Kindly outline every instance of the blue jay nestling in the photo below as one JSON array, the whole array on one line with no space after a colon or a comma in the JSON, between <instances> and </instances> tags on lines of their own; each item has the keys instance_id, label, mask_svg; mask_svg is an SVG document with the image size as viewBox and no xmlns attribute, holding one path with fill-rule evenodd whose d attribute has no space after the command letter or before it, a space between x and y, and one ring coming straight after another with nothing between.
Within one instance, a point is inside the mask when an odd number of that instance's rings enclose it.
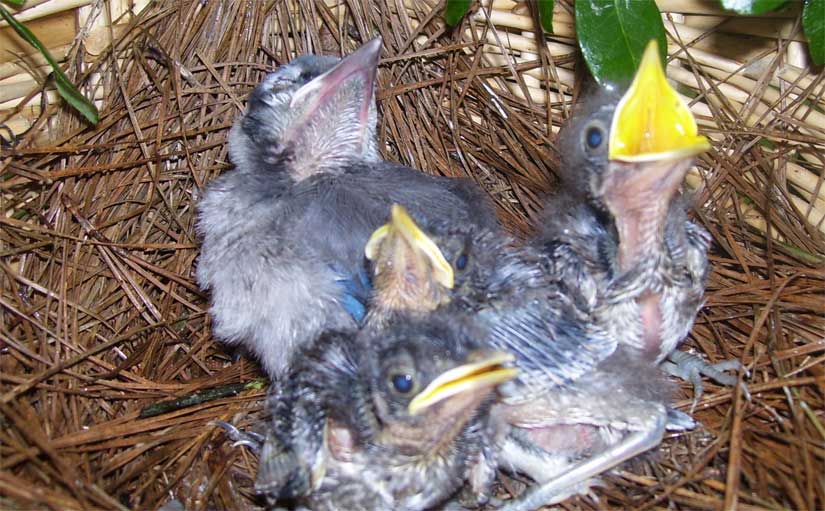
<instances>
[{"instance_id":1,"label":"blue jay nestling","mask_svg":"<svg viewBox=\"0 0 825 511\"><path fill-rule=\"evenodd\" d=\"M255 488L273 504L287 500L316 511L353 510L428 510L452 497L466 482L479 486L477 493L490 485L495 474L495 448L505 433L504 424L491 418L490 407L495 387L515 377L517 370L509 366L513 355L478 345L473 325L448 316L435 314L424 319L399 315L390 330L370 325L356 333L327 332L312 343L299 348L287 378L277 383L269 398L272 419L263 442L222 423L232 437L258 450L261 458Z\"/></svg>"},{"instance_id":2,"label":"blue jay nestling","mask_svg":"<svg viewBox=\"0 0 825 511\"><path fill-rule=\"evenodd\" d=\"M710 239L705 230L689 221L677 190L697 154L710 148L707 139L699 134L691 112L666 81L655 41L649 43L631 86L620 99L604 93L585 103L585 110L575 117L561 134L565 187L548 209L545 231L533 245L544 252L568 292L592 311L592 317L618 344L616 351L589 373L551 395L543 396L524 407L505 410L509 422L516 427L500 457L542 483L505 509L509 511L526 511L557 502L576 492L586 491L591 479L659 443L667 426L681 430L692 425L689 417L669 409L670 389L658 365L668 357L693 370L692 380L697 383L699 371L722 379L729 376L695 358L689 360L674 355L676 347L688 333L701 306L708 270L707 251Z\"/></svg>"},{"instance_id":3,"label":"blue jay nestling","mask_svg":"<svg viewBox=\"0 0 825 511\"><path fill-rule=\"evenodd\" d=\"M624 96L604 89L585 99L560 133L563 188L548 201L540 232L533 243L548 253L569 289L594 308L600 323L621 343L657 363L664 362L662 368L695 384L697 402L702 392L700 373L731 386L737 379L720 371L738 368L738 361L709 365L696 356L676 351L677 346L688 334L701 307L709 268L707 256L710 240L708 233L686 216L687 200L679 194L679 187L694 161L693 156L710 148L706 138L697 134L696 122L685 105L667 83L651 45L633 85Z\"/></svg>"},{"instance_id":4,"label":"blue jay nestling","mask_svg":"<svg viewBox=\"0 0 825 511\"><path fill-rule=\"evenodd\" d=\"M251 94L245 114L234 124L229 136L229 154L236 167L210 183L198 205L197 229L204 241L196 272L200 286L210 291L214 335L225 343L242 345L259 359L268 375L276 378L284 374L293 351L326 331L354 331L361 322L370 291L362 250L371 232L383 223L391 203L402 203L426 217L497 224L485 194L467 180L432 176L380 159L375 138L376 114L373 89L382 40L375 38L344 59L309 55L299 57L270 74Z\"/></svg>"}]
</instances>

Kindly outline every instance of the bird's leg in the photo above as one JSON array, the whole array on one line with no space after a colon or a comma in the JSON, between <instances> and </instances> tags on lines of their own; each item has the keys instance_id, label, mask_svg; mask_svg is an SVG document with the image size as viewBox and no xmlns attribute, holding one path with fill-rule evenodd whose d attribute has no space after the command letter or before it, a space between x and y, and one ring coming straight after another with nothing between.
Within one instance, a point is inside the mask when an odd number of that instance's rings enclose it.
<instances>
[{"instance_id":1,"label":"bird's leg","mask_svg":"<svg viewBox=\"0 0 825 511\"><path fill-rule=\"evenodd\" d=\"M741 362L735 359L727 360L714 364L708 364L700 355L679 351L674 351L668 356L668 360L661 364L662 369L668 374L690 382L694 388L694 398L691 406L690 413L694 411L703 394L703 385L701 379L703 375L722 385L729 386L735 386L738 380L735 375L726 373L723 371L737 371L742 368ZM750 394L744 382L742 389L746 399L750 400Z\"/></svg>"},{"instance_id":2,"label":"bird's leg","mask_svg":"<svg viewBox=\"0 0 825 511\"><path fill-rule=\"evenodd\" d=\"M242 431L233 425L224 421L216 420L209 423L211 425L223 428L228 438L233 441L232 447L245 446L255 453L259 455L264 442L264 437L258 433L252 432L246 432Z\"/></svg>"},{"instance_id":3,"label":"bird's leg","mask_svg":"<svg viewBox=\"0 0 825 511\"><path fill-rule=\"evenodd\" d=\"M502 511L532 511L547 505L557 503L571 494L571 489L593 477L613 468L625 461L658 445L662 440L667 422L667 412L663 406L656 406L653 413L644 420L646 427L640 431L629 434L623 441L573 466L563 474L531 490L525 495L502 507Z\"/></svg>"}]
</instances>

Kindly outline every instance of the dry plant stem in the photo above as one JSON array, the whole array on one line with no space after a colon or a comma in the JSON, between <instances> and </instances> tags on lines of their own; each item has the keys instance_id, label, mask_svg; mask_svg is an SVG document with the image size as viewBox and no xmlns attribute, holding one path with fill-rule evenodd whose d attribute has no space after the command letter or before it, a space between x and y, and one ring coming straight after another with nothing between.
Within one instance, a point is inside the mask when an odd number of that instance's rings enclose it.
<instances>
[{"instance_id":1,"label":"dry plant stem","mask_svg":"<svg viewBox=\"0 0 825 511\"><path fill-rule=\"evenodd\" d=\"M245 390L256 389L260 390L266 383L266 379L260 378L250 382L244 383L234 383L196 392L171 401L167 401L150 405L141 410L138 417L142 419L180 410L192 406L211 401L236 395Z\"/></svg>"}]
</instances>

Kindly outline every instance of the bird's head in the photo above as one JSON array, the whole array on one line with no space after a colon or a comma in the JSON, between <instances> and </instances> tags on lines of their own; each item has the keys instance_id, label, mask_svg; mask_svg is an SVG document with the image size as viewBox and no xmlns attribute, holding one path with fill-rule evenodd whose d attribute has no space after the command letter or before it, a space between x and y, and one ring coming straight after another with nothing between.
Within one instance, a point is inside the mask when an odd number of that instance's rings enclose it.
<instances>
[{"instance_id":1,"label":"bird's head","mask_svg":"<svg viewBox=\"0 0 825 511\"><path fill-rule=\"evenodd\" d=\"M327 56L306 55L298 57L269 74L251 94L245 114L235 125L230 134L230 154L234 163L240 168L256 168L255 164L260 161L272 164L287 160L291 177L299 181L318 172L332 170L350 160L379 160L375 135L377 116L374 97L374 85L381 46L381 37L371 40L343 59Z\"/></svg>"},{"instance_id":2,"label":"bird's head","mask_svg":"<svg viewBox=\"0 0 825 511\"><path fill-rule=\"evenodd\" d=\"M378 314L401 311L429 312L451 301L457 296L466 296L483 287L501 254L498 246L500 239L492 232L470 223L462 224L443 222L430 222L424 229L409 215L404 207L396 204L391 207L390 221L375 231L370 238L365 248L365 255L370 262L374 291L370 307Z\"/></svg>"},{"instance_id":3,"label":"bird's head","mask_svg":"<svg viewBox=\"0 0 825 511\"><path fill-rule=\"evenodd\" d=\"M374 354L370 359L369 370L374 406L380 426L377 441L412 456L436 453L447 447L474 417L485 411L483 407L497 386L514 378L518 370L508 366L515 359L511 354L480 347L475 340L478 336L473 327L459 318L438 314L422 318L405 316L394 322L392 328L375 329L380 333L368 343Z\"/></svg>"},{"instance_id":4,"label":"bird's head","mask_svg":"<svg viewBox=\"0 0 825 511\"><path fill-rule=\"evenodd\" d=\"M583 111L573 118L560 137L566 157L564 168L566 181L585 192L597 206L608 211L614 220L620 239L619 266L625 269L641 256L650 252L655 244L661 244L669 209L687 172L693 164L696 155L711 148L706 137L699 135L696 121L688 107L667 81L655 41L651 41L645 51L633 81L622 97L605 90L585 101Z\"/></svg>"},{"instance_id":5,"label":"bird's head","mask_svg":"<svg viewBox=\"0 0 825 511\"><path fill-rule=\"evenodd\" d=\"M562 164L559 171L569 193L580 194L591 198L597 205L601 205L594 195L594 189L599 187L601 175L608 162L608 143L612 118L620 96L613 89L593 88L577 103L574 115L566 122L559 133L558 141L562 156Z\"/></svg>"}]
</instances>

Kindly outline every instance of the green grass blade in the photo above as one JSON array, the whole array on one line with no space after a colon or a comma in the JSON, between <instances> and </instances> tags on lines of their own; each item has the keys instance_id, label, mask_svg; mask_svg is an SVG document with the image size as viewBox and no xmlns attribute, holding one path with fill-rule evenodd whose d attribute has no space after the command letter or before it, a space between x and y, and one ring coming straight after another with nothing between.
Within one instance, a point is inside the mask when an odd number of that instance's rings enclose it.
<instances>
[{"instance_id":1,"label":"green grass blade","mask_svg":"<svg viewBox=\"0 0 825 511\"><path fill-rule=\"evenodd\" d=\"M12 16L10 12L0 5L0 15L17 33L23 39L38 50L44 57L52 68L56 86L59 94L72 106L76 109L91 123L96 125L99 121L99 114L95 105L82 95L63 72L48 50L42 43L26 26L19 22Z\"/></svg>"}]
</instances>

